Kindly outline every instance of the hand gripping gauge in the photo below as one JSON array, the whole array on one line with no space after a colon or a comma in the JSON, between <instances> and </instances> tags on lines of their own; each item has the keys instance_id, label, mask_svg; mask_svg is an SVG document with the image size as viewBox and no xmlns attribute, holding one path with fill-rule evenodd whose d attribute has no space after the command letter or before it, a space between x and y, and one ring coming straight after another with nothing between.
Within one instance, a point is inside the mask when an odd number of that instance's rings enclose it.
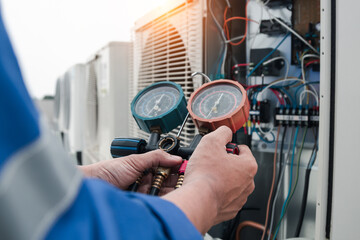
<instances>
[{"instance_id":1,"label":"hand gripping gauge","mask_svg":"<svg viewBox=\"0 0 360 240\"><path fill-rule=\"evenodd\" d=\"M187 108L194 122L198 129L202 129L203 128L212 131L223 125L228 126L234 133L242 127L248 119L249 113L249 104L246 92L245 90L238 82L230 80L217 80L205 84L195 91L191 96L188 103Z\"/></svg>"}]
</instances>

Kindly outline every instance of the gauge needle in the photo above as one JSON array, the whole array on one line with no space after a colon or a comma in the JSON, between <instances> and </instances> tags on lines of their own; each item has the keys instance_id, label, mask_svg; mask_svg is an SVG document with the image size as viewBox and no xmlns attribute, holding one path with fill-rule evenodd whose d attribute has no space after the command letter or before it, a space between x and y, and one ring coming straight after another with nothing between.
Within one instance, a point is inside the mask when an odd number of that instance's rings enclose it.
<instances>
[{"instance_id":1,"label":"gauge needle","mask_svg":"<svg viewBox=\"0 0 360 240\"><path fill-rule=\"evenodd\" d=\"M149 115L153 110L158 111L160 111L161 110L158 105L161 101L164 95L163 93L160 98L155 101L155 104L151 111L150 110Z\"/></svg>"},{"instance_id":2,"label":"gauge needle","mask_svg":"<svg viewBox=\"0 0 360 240\"><path fill-rule=\"evenodd\" d=\"M212 112L217 110L217 106L218 106L223 96L223 94L222 92L220 96L214 104L214 105L211 109L207 116L205 117L208 118Z\"/></svg>"}]
</instances>

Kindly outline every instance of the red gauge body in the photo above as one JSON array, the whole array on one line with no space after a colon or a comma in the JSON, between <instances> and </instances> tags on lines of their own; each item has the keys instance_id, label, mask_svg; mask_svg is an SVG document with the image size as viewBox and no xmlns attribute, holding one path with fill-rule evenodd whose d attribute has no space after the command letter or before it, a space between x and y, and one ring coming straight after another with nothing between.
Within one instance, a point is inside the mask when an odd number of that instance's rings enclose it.
<instances>
[{"instance_id":1,"label":"red gauge body","mask_svg":"<svg viewBox=\"0 0 360 240\"><path fill-rule=\"evenodd\" d=\"M203 85L192 94L188 102L187 108L197 128L205 128L212 131L223 125L228 126L234 133L242 127L247 122L249 115L249 104L247 94L244 88L236 81L223 79L210 82Z\"/></svg>"}]
</instances>

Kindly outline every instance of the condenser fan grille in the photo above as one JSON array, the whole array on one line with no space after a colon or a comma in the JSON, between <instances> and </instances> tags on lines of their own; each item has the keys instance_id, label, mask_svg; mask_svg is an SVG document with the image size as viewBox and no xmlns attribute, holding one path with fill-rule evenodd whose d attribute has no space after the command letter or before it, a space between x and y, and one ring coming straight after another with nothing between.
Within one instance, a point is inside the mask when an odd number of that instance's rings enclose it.
<instances>
[{"instance_id":1,"label":"condenser fan grille","mask_svg":"<svg viewBox=\"0 0 360 240\"><path fill-rule=\"evenodd\" d=\"M156 82L165 81L171 81L177 83L182 86L186 98L188 99L194 90L194 86L191 77L192 72L202 70L202 59L201 55L202 47L201 33L202 29L202 22L200 14L200 2L196 1L185 3L164 15L156 17L146 25L135 32L134 58L134 84L131 89L131 97L134 97L136 93L151 84ZM195 133L195 126L191 120L186 124L181 137L182 143L190 143ZM130 132L135 134L135 136L147 139L149 135L138 129L137 125L132 122ZM190 61L193 54L198 54L194 59L201 59L194 61ZM172 134L178 133L175 129Z\"/></svg>"}]
</instances>

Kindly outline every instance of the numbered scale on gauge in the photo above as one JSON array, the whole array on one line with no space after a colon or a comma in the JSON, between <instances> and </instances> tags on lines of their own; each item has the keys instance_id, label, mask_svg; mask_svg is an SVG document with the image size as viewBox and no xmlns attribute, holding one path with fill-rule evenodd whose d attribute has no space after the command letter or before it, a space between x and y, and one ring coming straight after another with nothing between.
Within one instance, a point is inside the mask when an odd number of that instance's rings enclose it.
<instances>
[{"instance_id":1,"label":"numbered scale on gauge","mask_svg":"<svg viewBox=\"0 0 360 240\"><path fill-rule=\"evenodd\" d=\"M180 85L167 81L153 84L141 91L137 95L133 100L131 106L131 110L136 121L141 129L150 133L152 128L156 127L160 129L162 133L166 133L181 124L186 116L186 101Z\"/></svg>"},{"instance_id":2,"label":"numbered scale on gauge","mask_svg":"<svg viewBox=\"0 0 360 240\"><path fill-rule=\"evenodd\" d=\"M218 80L205 84L191 95L188 105L189 112L195 123L198 128L204 127L212 131L223 125L230 127L234 133L235 132L242 127L248 118L249 112L249 105L246 92L245 90L238 82L230 80Z\"/></svg>"},{"instance_id":3,"label":"numbered scale on gauge","mask_svg":"<svg viewBox=\"0 0 360 240\"><path fill-rule=\"evenodd\" d=\"M140 116L149 118L156 117L165 113L166 113L175 106L180 96L179 90L173 87L164 85L156 88L152 88L145 92L140 96L135 104L135 112Z\"/></svg>"}]
</instances>

